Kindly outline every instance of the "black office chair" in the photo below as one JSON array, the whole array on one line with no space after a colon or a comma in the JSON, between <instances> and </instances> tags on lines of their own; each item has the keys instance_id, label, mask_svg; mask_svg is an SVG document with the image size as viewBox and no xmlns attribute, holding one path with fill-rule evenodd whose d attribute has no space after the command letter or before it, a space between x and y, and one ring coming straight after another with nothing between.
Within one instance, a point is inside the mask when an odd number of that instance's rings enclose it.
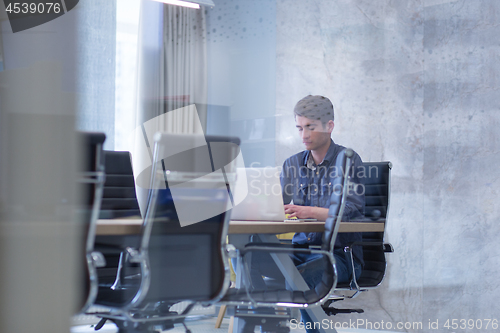
<instances>
[{"instance_id":1,"label":"black office chair","mask_svg":"<svg viewBox=\"0 0 500 333\"><path fill-rule=\"evenodd\" d=\"M110 219L129 218L134 217L141 218L141 215L137 198L136 193L131 154L127 151L104 151L104 160L106 180L104 184L101 209L99 215L99 219ZM125 270L122 270L127 247L138 248L140 240L139 235L104 236L100 235L95 238L95 248L99 250L104 256L106 260L106 266L98 268L99 284L101 288L116 287L121 284L124 277ZM131 276L137 276L140 272L138 265L134 264L128 268L127 273Z\"/></svg>"},{"instance_id":2,"label":"black office chair","mask_svg":"<svg viewBox=\"0 0 500 333\"><path fill-rule=\"evenodd\" d=\"M104 151L106 179L104 186L104 190L101 209L99 219L112 219L137 216L139 219L141 215L136 194L134 176L132 166L130 153L126 151Z\"/></svg>"},{"instance_id":3,"label":"black office chair","mask_svg":"<svg viewBox=\"0 0 500 333\"><path fill-rule=\"evenodd\" d=\"M154 160L151 172L151 191L139 245L126 248L122 272L124 278L119 285L99 289L96 304L104 307L106 311L92 313L102 318L96 329L100 329L107 319L115 323L121 332L138 332L171 329L175 323L182 323L190 310L196 303L209 305L219 300L229 286L229 270L226 264L225 249L229 218L227 212L229 196L227 189L235 177L234 161L239 152L239 140L235 138L156 134L155 139ZM170 309L173 305L183 301L191 302L180 314ZM139 265L139 277L127 279L132 275L129 271L132 265Z\"/></svg>"},{"instance_id":4,"label":"black office chair","mask_svg":"<svg viewBox=\"0 0 500 333\"><path fill-rule=\"evenodd\" d=\"M87 276L84 291L82 312L86 311L94 302L98 291L98 282L97 269L105 265L105 260L102 254L94 249L94 245L96 226L100 208L103 191L104 177L103 144L106 137L104 133L83 132L79 132L80 137L82 144L83 158L81 159L79 180L82 196L82 204L79 211L81 219L85 225L85 236L84 241L85 253L85 257Z\"/></svg>"},{"instance_id":5,"label":"black office chair","mask_svg":"<svg viewBox=\"0 0 500 333\"><path fill-rule=\"evenodd\" d=\"M353 263L353 257L352 252L354 247L361 246L363 250L363 257L365 264L360 276L356 276L354 269L352 274L353 278L349 283L338 284L336 289L342 291L355 291L352 295L344 295L327 301L323 306L327 314L332 315L339 313L349 313L353 312L362 313L363 309L338 309L331 306L332 302L356 297L362 292L376 288L381 284L385 276L387 264L385 254L395 252L391 244L384 241L385 232L387 225L387 221L390 199L390 172L393 165L389 162L365 162L363 165L366 177L363 178L364 182L365 196L365 221L384 223L384 232L366 232L362 233L362 241L353 243L344 249L349 260Z\"/></svg>"},{"instance_id":6,"label":"black office chair","mask_svg":"<svg viewBox=\"0 0 500 333\"><path fill-rule=\"evenodd\" d=\"M282 308L289 308L293 307L304 308L320 305L327 300L336 285L337 279L335 260L333 254L335 242L345 206L348 180L348 172L342 177L336 178L332 187L336 190L331 195L329 212L325 227L321 249L305 248L288 244L254 242L247 244L245 248L239 251L239 260L238 265L242 265L244 286L240 288L231 288L220 302L234 307L229 309L231 314L244 320L243 332L253 332L255 326L261 326L263 331L286 332L290 330L279 323L289 316ZM285 266L289 270L286 274L292 274L296 269L290 257L291 254L321 254L321 257L301 265L297 269L306 271L310 269L322 271L321 281L317 285L305 290L298 290L291 286L289 279L284 283L275 283L281 277L270 279L266 277L259 287L255 285L262 275L267 276L265 271L255 273L255 268L251 256L259 253L270 253L268 269L277 264ZM337 156L336 165L339 170L347 170L351 168L352 149L345 149ZM297 271L296 278L301 279ZM244 306L237 308L233 306Z\"/></svg>"}]
</instances>

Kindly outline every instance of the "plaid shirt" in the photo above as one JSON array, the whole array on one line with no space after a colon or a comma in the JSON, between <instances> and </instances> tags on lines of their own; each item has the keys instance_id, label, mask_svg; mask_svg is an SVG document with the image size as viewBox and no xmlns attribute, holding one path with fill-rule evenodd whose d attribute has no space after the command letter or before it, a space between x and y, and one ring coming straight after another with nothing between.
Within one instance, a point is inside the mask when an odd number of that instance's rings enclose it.
<instances>
[{"instance_id":1,"label":"plaid shirt","mask_svg":"<svg viewBox=\"0 0 500 333\"><path fill-rule=\"evenodd\" d=\"M331 193L333 192L332 181L335 177L341 177L344 170L337 170L335 164L337 156L345 147L336 144L332 141L323 161L318 165L315 164L310 151L303 151L290 157L284 162L281 177L281 183L283 191L284 204L292 203L296 205L311 206L329 208ZM346 206L344 211L343 220L347 221L352 218L364 215L364 208L365 204L364 191L350 191L347 197ZM293 238L293 243L300 244L320 245L322 241L322 233L296 233ZM352 160L352 168L350 171L351 177L350 181L352 185L362 184L361 173L357 171L363 168L361 158L355 153ZM342 248L355 241L361 241L361 233L339 233L335 243L335 248ZM363 263L361 247L354 247L354 256L361 264Z\"/></svg>"}]
</instances>

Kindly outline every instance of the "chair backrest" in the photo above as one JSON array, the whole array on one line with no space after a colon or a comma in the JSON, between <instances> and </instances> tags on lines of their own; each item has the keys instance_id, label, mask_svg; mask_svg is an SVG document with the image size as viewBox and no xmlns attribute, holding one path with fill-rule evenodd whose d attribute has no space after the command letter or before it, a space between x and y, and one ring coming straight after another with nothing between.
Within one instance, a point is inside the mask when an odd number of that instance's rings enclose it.
<instances>
[{"instance_id":1,"label":"chair backrest","mask_svg":"<svg viewBox=\"0 0 500 333\"><path fill-rule=\"evenodd\" d=\"M365 193L365 216L376 220L385 221L387 215L389 203L390 179L390 171L392 166L390 162L365 162L363 165L366 176L364 179Z\"/></svg>"},{"instance_id":2,"label":"chair backrest","mask_svg":"<svg viewBox=\"0 0 500 333\"><path fill-rule=\"evenodd\" d=\"M336 170L346 170L341 174L344 176L333 178L332 183L333 193L331 194L329 211L327 220L325 222L325 232L323 233L322 246L322 250L333 253L334 246L346 203L347 192L348 188L350 172L346 172L351 169L352 159L354 153L352 149L346 148L338 154L335 164ZM324 300L331 293L337 282L337 277L332 267L328 266L323 270L322 283L318 283L315 288L318 299Z\"/></svg>"},{"instance_id":3,"label":"chair backrest","mask_svg":"<svg viewBox=\"0 0 500 333\"><path fill-rule=\"evenodd\" d=\"M136 194L135 184L130 152L125 151L104 151L106 179L103 194L102 205L100 215L100 219L109 219L136 216L140 217L141 215Z\"/></svg>"},{"instance_id":4,"label":"chair backrest","mask_svg":"<svg viewBox=\"0 0 500 333\"><path fill-rule=\"evenodd\" d=\"M387 228L387 221L390 199L390 172L393 165L389 162L363 162L366 176L365 179L365 216L380 223L385 223L384 230ZM362 234L363 239L363 243L368 244L370 243L375 245L363 245L363 259L365 263L363 270L357 282L360 287L365 288L376 287L381 283L385 275L386 268L386 264L384 242L384 232L366 232Z\"/></svg>"},{"instance_id":5,"label":"chair backrest","mask_svg":"<svg viewBox=\"0 0 500 333\"><path fill-rule=\"evenodd\" d=\"M93 303L97 294L98 283L95 264L92 257L92 253L94 249L94 244L97 220L100 208L103 190L104 175L103 144L106 137L104 133L90 132L80 132L82 144L82 156L80 168L81 175L79 181L82 191L82 220L85 225L84 232L85 236L84 240L85 248L85 269L88 273L87 276L84 294L84 302L82 308L83 312Z\"/></svg>"},{"instance_id":6,"label":"chair backrest","mask_svg":"<svg viewBox=\"0 0 500 333\"><path fill-rule=\"evenodd\" d=\"M228 190L229 182L234 182L235 172L235 160L239 152L239 139L230 137L159 134L155 135L155 146L151 186L153 190L148 203L140 251L148 254L150 279L148 288L141 293L140 303L161 301L173 303L186 300L207 303L215 301L222 297L229 283L227 261L224 250L229 221L230 198Z\"/></svg>"},{"instance_id":7,"label":"chair backrest","mask_svg":"<svg viewBox=\"0 0 500 333\"><path fill-rule=\"evenodd\" d=\"M332 184L333 192L330 198L330 205L327 219L325 223L325 232L323 233L322 246L322 250L333 252L334 245L337 235L346 202L346 194L348 187L349 178L344 176L351 174L352 173L346 171L351 169L351 159L354 154L353 150L349 148L346 148L339 153L336 160L335 165L336 170L347 170L342 173L343 177L337 177L332 180Z\"/></svg>"}]
</instances>

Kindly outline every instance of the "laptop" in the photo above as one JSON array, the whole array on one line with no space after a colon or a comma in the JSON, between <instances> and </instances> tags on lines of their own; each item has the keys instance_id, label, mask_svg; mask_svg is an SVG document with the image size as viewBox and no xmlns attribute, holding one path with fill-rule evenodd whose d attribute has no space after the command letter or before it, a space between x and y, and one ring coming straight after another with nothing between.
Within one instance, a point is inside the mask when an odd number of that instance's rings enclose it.
<instances>
[{"instance_id":1,"label":"laptop","mask_svg":"<svg viewBox=\"0 0 500 333\"><path fill-rule=\"evenodd\" d=\"M268 221L293 222L316 221L315 219L296 219L290 220L285 217L284 206L282 194L282 189L280 181L280 170L276 167L266 167L264 168L237 168L237 178L234 186L231 190L234 204L231 215L231 220L252 221Z\"/></svg>"}]
</instances>

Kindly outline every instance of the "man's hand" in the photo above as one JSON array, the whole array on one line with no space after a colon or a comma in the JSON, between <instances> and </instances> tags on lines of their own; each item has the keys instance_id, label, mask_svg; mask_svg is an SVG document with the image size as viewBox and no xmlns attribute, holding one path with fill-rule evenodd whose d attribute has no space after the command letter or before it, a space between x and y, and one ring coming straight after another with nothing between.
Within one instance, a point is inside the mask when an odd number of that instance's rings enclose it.
<instances>
[{"instance_id":1,"label":"man's hand","mask_svg":"<svg viewBox=\"0 0 500 333\"><path fill-rule=\"evenodd\" d=\"M295 217L299 219L304 219L309 218L316 219L320 221L325 221L328 215L328 209L326 208L308 206L304 206L288 204L289 205L284 205L285 210L285 214L290 214L289 218Z\"/></svg>"}]
</instances>

